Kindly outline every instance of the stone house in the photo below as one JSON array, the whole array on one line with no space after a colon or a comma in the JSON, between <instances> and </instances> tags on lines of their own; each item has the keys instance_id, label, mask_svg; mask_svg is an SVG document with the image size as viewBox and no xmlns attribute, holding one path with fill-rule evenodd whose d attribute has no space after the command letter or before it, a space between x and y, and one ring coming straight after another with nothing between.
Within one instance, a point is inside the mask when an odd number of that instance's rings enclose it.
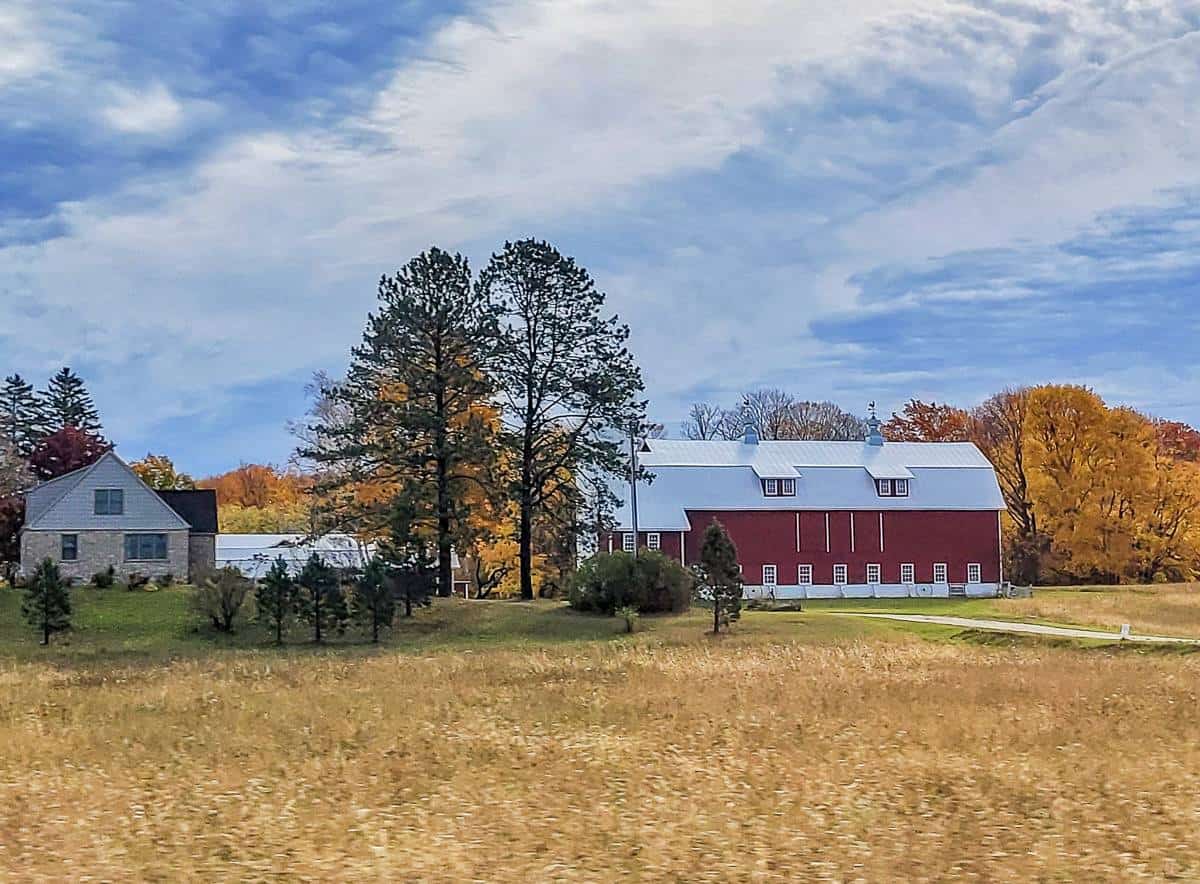
<instances>
[{"instance_id":1,"label":"stone house","mask_svg":"<svg viewBox=\"0 0 1200 884\"><path fill-rule=\"evenodd\" d=\"M157 491L148 487L118 455L109 451L94 464L37 486L26 494L26 521L21 533L21 573L28 574L47 558L58 564L64 576L85 582L111 565L120 581L136 573L153 578L169 575L181 580L190 580L195 573L216 565L217 500L214 491Z\"/></svg>"}]
</instances>

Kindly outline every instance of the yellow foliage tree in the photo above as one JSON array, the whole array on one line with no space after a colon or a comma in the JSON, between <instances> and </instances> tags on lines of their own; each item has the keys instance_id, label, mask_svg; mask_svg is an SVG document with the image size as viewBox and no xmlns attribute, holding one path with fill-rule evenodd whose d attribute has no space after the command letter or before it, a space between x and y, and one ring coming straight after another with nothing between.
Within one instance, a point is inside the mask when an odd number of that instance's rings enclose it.
<instances>
[{"instance_id":1,"label":"yellow foliage tree","mask_svg":"<svg viewBox=\"0 0 1200 884\"><path fill-rule=\"evenodd\" d=\"M1045 385L997 394L972 413L971 436L995 466L1008 508L1007 536L1011 563L1015 562L1021 579L1108 582L1192 577L1200 560L1200 503L1193 431L1180 424L1153 421L1129 408L1110 408L1093 390L1075 385Z\"/></svg>"},{"instance_id":2,"label":"yellow foliage tree","mask_svg":"<svg viewBox=\"0 0 1200 884\"><path fill-rule=\"evenodd\" d=\"M172 460L164 455L157 455L148 453L143 459L130 464L130 468L150 487L159 490L187 490L196 488L195 481L187 474L178 472Z\"/></svg>"}]
</instances>

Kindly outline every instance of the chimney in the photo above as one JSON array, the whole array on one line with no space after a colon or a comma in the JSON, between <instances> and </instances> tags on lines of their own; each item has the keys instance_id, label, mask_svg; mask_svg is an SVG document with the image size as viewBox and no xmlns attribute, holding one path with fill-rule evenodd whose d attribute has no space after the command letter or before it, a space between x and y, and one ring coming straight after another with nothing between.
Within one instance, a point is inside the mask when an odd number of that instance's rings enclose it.
<instances>
[{"instance_id":1,"label":"chimney","mask_svg":"<svg viewBox=\"0 0 1200 884\"><path fill-rule=\"evenodd\" d=\"M743 439L743 443L747 445L759 445L759 438L755 429L751 426L747 426Z\"/></svg>"},{"instance_id":2,"label":"chimney","mask_svg":"<svg viewBox=\"0 0 1200 884\"><path fill-rule=\"evenodd\" d=\"M870 413L866 422L867 426L867 434L865 440L867 445L879 447L884 445L885 440L881 432L882 423L878 418L876 412L876 403L872 401L869 405Z\"/></svg>"}]
</instances>

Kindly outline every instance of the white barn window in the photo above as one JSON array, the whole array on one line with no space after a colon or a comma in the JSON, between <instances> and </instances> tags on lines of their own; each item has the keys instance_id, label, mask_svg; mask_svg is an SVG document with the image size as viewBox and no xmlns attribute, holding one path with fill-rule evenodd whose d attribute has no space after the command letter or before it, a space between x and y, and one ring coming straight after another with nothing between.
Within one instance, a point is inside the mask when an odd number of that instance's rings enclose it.
<instances>
[{"instance_id":1,"label":"white barn window","mask_svg":"<svg viewBox=\"0 0 1200 884\"><path fill-rule=\"evenodd\" d=\"M835 564L833 568L833 577L834 585L843 586L847 585L848 581L848 566L845 564Z\"/></svg>"},{"instance_id":2,"label":"white barn window","mask_svg":"<svg viewBox=\"0 0 1200 884\"><path fill-rule=\"evenodd\" d=\"M779 496L779 481L776 479L766 479L764 483L764 492L766 496Z\"/></svg>"},{"instance_id":3,"label":"white barn window","mask_svg":"<svg viewBox=\"0 0 1200 884\"><path fill-rule=\"evenodd\" d=\"M812 585L813 581L813 566L810 564L802 564L798 566L798 583L801 585Z\"/></svg>"},{"instance_id":4,"label":"white barn window","mask_svg":"<svg viewBox=\"0 0 1200 884\"><path fill-rule=\"evenodd\" d=\"M762 582L764 586L777 586L777 566L773 564L764 564L762 570Z\"/></svg>"},{"instance_id":5,"label":"white barn window","mask_svg":"<svg viewBox=\"0 0 1200 884\"><path fill-rule=\"evenodd\" d=\"M866 568L867 584L881 584L881 565L876 563L871 564L867 564Z\"/></svg>"},{"instance_id":6,"label":"white barn window","mask_svg":"<svg viewBox=\"0 0 1200 884\"><path fill-rule=\"evenodd\" d=\"M782 496L795 496L796 492L796 484L794 479L782 479L780 486L780 492Z\"/></svg>"},{"instance_id":7,"label":"white barn window","mask_svg":"<svg viewBox=\"0 0 1200 884\"><path fill-rule=\"evenodd\" d=\"M661 535L657 532L652 532L647 535L647 548L651 550L661 550Z\"/></svg>"},{"instance_id":8,"label":"white barn window","mask_svg":"<svg viewBox=\"0 0 1200 884\"><path fill-rule=\"evenodd\" d=\"M933 567L933 582L936 584L944 584L948 583L948 569L946 563L935 563Z\"/></svg>"},{"instance_id":9,"label":"white barn window","mask_svg":"<svg viewBox=\"0 0 1200 884\"><path fill-rule=\"evenodd\" d=\"M894 496L905 497L909 495L909 483L907 479L895 479L893 487Z\"/></svg>"},{"instance_id":10,"label":"white barn window","mask_svg":"<svg viewBox=\"0 0 1200 884\"><path fill-rule=\"evenodd\" d=\"M880 479L878 482L878 492L880 496L892 496L893 493L892 488L892 480L888 479Z\"/></svg>"},{"instance_id":11,"label":"white barn window","mask_svg":"<svg viewBox=\"0 0 1200 884\"><path fill-rule=\"evenodd\" d=\"M915 566L911 563L905 563L900 565L901 581L902 584L910 585L915 583Z\"/></svg>"},{"instance_id":12,"label":"white barn window","mask_svg":"<svg viewBox=\"0 0 1200 884\"><path fill-rule=\"evenodd\" d=\"M622 548L624 552L631 553L635 551L635 539L636 535L631 532L627 532L623 534L622 543Z\"/></svg>"},{"instance_id":13,"label":"white barn window","mask_svg":"<svg viewBox=\"0 0 1200 884\"><path fill-rule=\"evenodd\" d=\"M978 584L982 582L981 571L981 565L977 563L972 563L967 565L967 582L973 584Z\"/></svg>"}]
</instances>

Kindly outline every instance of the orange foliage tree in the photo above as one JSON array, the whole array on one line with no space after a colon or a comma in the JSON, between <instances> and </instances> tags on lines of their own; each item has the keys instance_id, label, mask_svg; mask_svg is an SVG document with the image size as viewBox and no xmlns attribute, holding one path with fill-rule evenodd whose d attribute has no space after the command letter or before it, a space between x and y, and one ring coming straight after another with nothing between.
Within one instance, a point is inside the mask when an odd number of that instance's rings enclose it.
<instances>
[{"instance_id":1,"label":"orange foliage tree","mask_svg":"<svg viewBox=\"0 0 1200 884\"><path fill-rule=\"evenodd\" d=\"M885 438L895 441L950 442L961 442L970 440L970 415L966 410L948 405L911 399L904 407L901 413L896 413L881 427Z\"/></svg>"},{"instance_id":2,"label":"orange foliage tree","mask_svg":"<svg viewBox=\"0 0 1200 884\"><path fill-rule=\"evenodd\" d=\"M296 471L280 469L271 465L244 464L226 473L204 479L196 483L198 488L215 490L218 498L219 516L222 531L229 533L308 533L312 527L312 514L307 491L312 481Z\"/></svg>"}]
</instances>

